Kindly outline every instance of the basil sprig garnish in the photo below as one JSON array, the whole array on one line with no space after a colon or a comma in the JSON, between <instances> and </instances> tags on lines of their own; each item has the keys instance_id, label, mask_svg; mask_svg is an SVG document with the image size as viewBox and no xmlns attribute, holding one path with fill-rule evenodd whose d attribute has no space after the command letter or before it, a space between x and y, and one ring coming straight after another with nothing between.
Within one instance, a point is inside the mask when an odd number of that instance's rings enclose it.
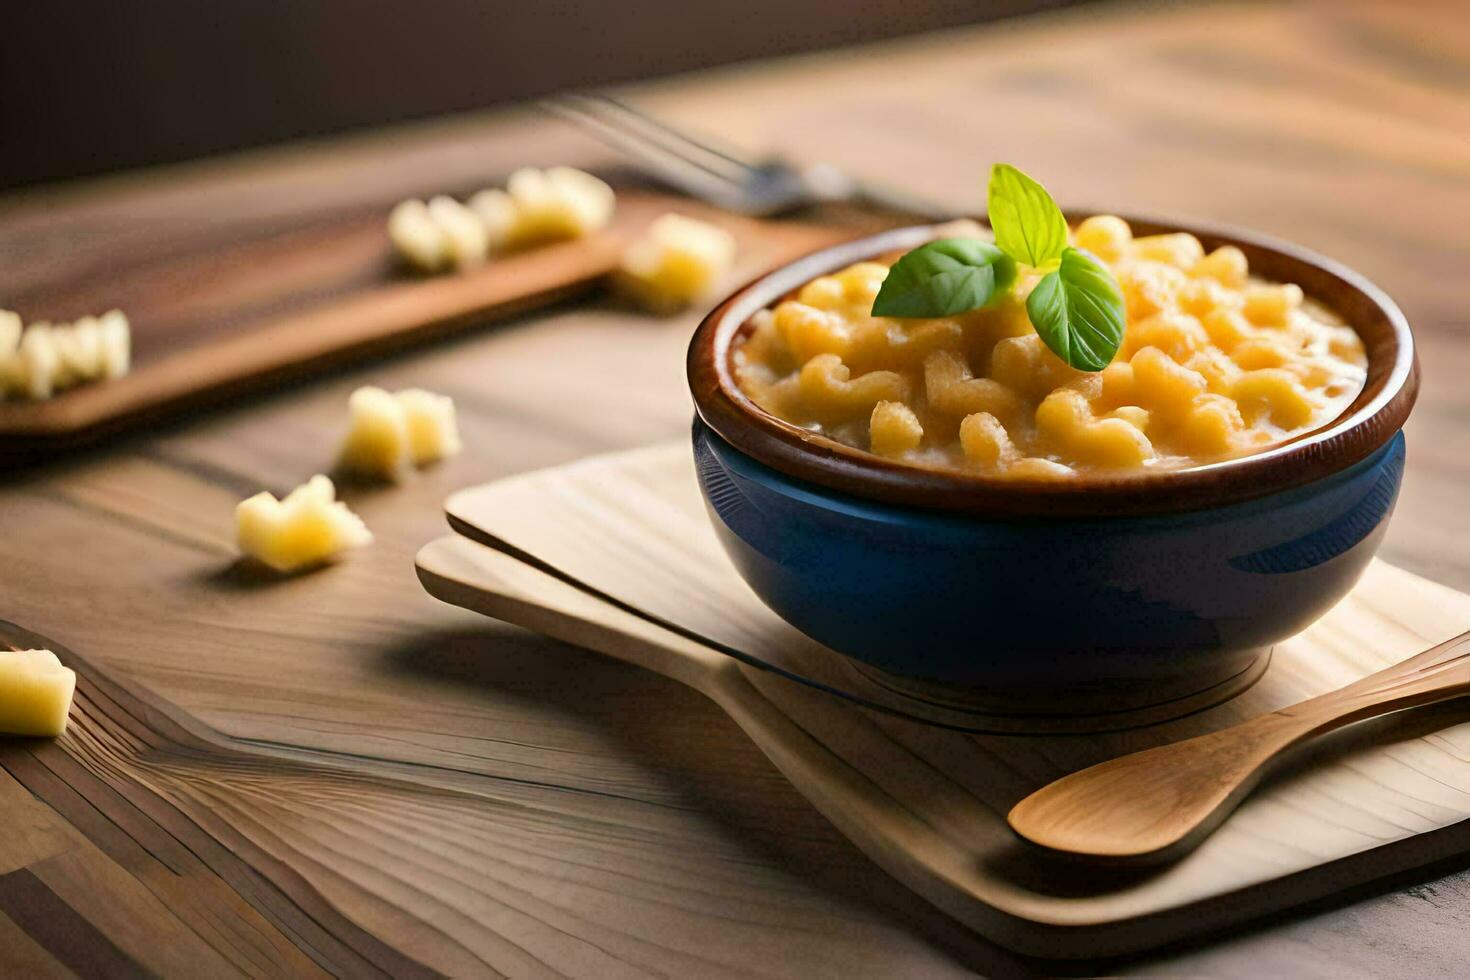
<instances>
[{"instance_id":1,"label":"basil sprig garnish","mask_svg":"<svg viewBox=\"0 0 1470 980\"><path fill-rule=\"evenodd\" d=\"M904 318L950 316L983 307L995 295L1010 289L1016 278L1016 261L995 245L978 239L948 238L930 242L907 253L892 266L872 305L872 315Z\"/></svg>"},{"instance_id":2,"label":"basil sprig garnish","mask_svg":"<svg viewBox=\"0 0 1470 980\"><path fill-rule=\"evenodd\" d=\"M1044 187L1010 164L995 164L991 171L987 198L989 219L997 246L1020 262L1038 269L1048 267L1060 260L1063 251L1068 245L1068 228L1064 215Z\"/></svg>"},{"instance_id":3,"label":"basil sprig garnish","mask_svg":"<svg viewBox=\"0 0 1470 980\"><path fill-rule=\"evenodd\" d=\"M1121 344L1125 326L1124 303L1117 283L1104 265L1088 252L1068 246L1061 253L1059 267L1042 278L1027 298L1026 308L1031 323L1048 347L1071 366L1084 371L1100 371L1110 363Z\"/></svg>"},{"instance_id":4,"label":"basil sprig garnish","mask_svg":"<svg viewBox=\"0 0 1470 980\"><path fill-rule=\"evenodd\" d=\"M1110 363L1121 344L1126 322L1124 301L1118 284L1106 266L1086 252L1069 246L1066 218L1043 186L1013 166L999 163L992 168L988 192L989 213L995 244L976 239L943 238L915 249L895 262L872 304L872 315L902 318L947 317L983 307L1009 292L1015 282L1018 263L1045 273L1026 301L1028 315L1041 340L1063 361L1082 371L1100 371Z\"/></svg>"}]
</instances>

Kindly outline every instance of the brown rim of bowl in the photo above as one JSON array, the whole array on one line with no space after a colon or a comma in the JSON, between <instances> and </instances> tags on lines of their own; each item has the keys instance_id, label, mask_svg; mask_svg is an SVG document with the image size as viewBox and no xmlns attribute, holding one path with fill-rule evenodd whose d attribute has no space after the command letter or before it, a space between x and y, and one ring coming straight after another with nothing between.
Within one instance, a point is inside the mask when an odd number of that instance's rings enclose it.
<instances>
[{"instance_id":1,"label":"brown rim of bowl","mask_svg":"<svg viewBox=\"0 0 1470 980\"><path fill-rule=\"evenodd\" d=\"M732 344L749 330L752 316L817 277L860 261L911 248L934 237L936 225L900 228L817 251L754 280L717 306L696 329L688 353L688 377L698 415L712 430L738 450L783 474L853 496L911 507L981 516L1045 516L1098 517L1175 512L1239 502L1310 483L1345 469L1383 447L1402 427L1418 394L1419 372L1411 333L1401 310L1378 288L1353 270L1297 246L1238 230L1126 218L1139 235L1183 231L1196 235L1208 251L1228 243L1244 251L1253 274L1272 281L1298 283L1309 298L1329 308L1359 333L1370 360L1365 387L1334 421L1256 454L1174 471L1089 477L1073 481L1021 480L923 468L893 461L845 445L772 416L754 404L737 386L730 370Z\"/></svg>"}]
</instances>

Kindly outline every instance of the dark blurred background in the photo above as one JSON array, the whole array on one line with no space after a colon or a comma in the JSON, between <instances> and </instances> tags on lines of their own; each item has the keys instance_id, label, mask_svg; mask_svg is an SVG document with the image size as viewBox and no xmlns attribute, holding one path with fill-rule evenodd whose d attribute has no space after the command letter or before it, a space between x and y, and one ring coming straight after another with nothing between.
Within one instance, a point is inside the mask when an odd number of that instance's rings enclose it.
<instances>
[{"instance_id":1,"label":"dark blurred background","mask_svg":"<svg viewBox=\"0 0 1470 980\"><path fill-rule=\"evenodd\" d=\"M9 0L0 19L0 188L198 157L288 139L488 106L560 90L645 78L759 57L844 45L1070 5L1078 0L521 0L497 3L483 0L118 0Z\"/></svg>"}]
</instances>

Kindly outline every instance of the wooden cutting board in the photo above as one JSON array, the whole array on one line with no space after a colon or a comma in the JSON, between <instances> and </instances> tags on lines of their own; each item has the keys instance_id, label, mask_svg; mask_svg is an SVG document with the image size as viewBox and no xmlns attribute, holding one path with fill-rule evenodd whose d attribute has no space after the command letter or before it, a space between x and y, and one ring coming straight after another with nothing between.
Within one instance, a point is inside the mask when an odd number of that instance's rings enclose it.
<instances>
[{"instance_id":1,"label":"wooden cutting board","mask_svg":"<svg viewBox=\"0 0 1470 980\"><path fill-rule=\"evenodd\" d=\"M440 599L669 675L713 698L833 824L897 879L999 944L1036 956L1091 957L1134 951L1225 927L1470 850L1470 706L1453 703L1359 725L1295 757L1271 777L1197 852L1161 870L1117 871L1053 863L1029 851L1008 831L1003 816L1016 801L1058 776L1122 753L1209 731L1342 685L1461 632L1470 620L1470 597L1376 561L1353 594L1308 631L1278 646L1262 680L1232 702L1167 723L1087 737L979 734L936 725L823 690L721 652L742 645L779 644L783 638L761 635L772 620L730 569L703 517L688 447L677 444L605 457L500 481L451 499L451 523L481 540L454 534L429 545L418 556L420 580ZM655 618L636 603L669 594Z\"/></svg>"},{"instance_id":2,"label":"wooden cutting board","mask_svg":"<svg viewBox=\"0 0 1470 980\"><path fill-rule=\"evenodd\" d=\"M131 425L178 415L190 408L223 401L257 389L583 294L597 287L617 265L624 246L657 216L672 210L721 224L736 236L743 258L740 275L748 275L884 223L880 217L843 215L841 221L756 221L646 188L619 186L615 217L608 228L583 240L544 246L496 258L474 271L430 276L413 274L398 263L384 229L391 202L296 226L232 233L228 226L212 230L209 249L181 254L165 240L140 244L128 256L118 256L103 270L84 264L71 268L61 257L54 272L18 291L0 288L0 307L18 311L27 322L65 321L119 307L129 316L133 332L133 371L123 379L73 388L47 401L0 401L0 456L40 454L95 439Z\"/></svg>"}]
</instances>

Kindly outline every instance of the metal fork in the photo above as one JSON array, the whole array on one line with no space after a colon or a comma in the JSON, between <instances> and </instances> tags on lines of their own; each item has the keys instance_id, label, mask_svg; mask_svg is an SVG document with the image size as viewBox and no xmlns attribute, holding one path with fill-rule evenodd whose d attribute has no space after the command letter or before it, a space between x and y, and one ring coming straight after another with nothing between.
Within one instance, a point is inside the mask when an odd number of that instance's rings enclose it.
<instances>
[{"instance_id":1,"label":"metal fork","mask_svg":"<svg viewBox=\"0 0 1470 980\"><path fill-rule=\"evenodd\" d=\"M635 158L672 187L726 210L754 216L775 216L830 202L865 206L925 221L943 221L958 217L954 210L864 182L856 182L827 164L802 166L777 158L756 161L697 139L611 97L597 93L560 95L540 101L544 109L579 125L609 145Z\"/></svg>"}]
</instances>

